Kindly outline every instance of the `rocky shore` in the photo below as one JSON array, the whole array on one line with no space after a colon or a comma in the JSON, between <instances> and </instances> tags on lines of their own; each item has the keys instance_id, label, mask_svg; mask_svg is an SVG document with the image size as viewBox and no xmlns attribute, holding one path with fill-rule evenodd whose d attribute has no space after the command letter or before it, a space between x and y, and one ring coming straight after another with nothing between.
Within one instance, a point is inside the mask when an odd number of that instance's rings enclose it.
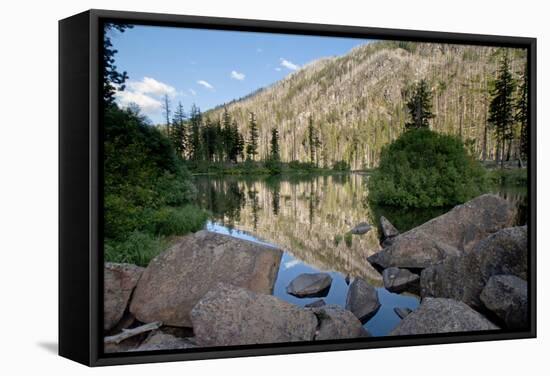
<instances>
[{"instance_id":1,"label":"rocky shore","mask_svg":"<svg viewBox=\"0 0 550 376\"><path fill-rule=\"evenodd\" d=\"M169 249L158 256L145 268L127 264L106 263L104 273L104 338L106 352L182 349L197 347L309 341L365 337L371 335L362 327L379 311L380 303L377 290L362 278L353 278L348 290L345 306L327 305L322 298L302 307L284 301L272 295L282 256L282 250L207 231L201 231L181 238ZM513 227L515 212L506 201L494 195L482 195L446 213L402 234L385 218L381 218L382 249L367 260L380 271L386 289L395 293L412 293L420 296L422 304L416 309L396 308L395 312L402 319L390 335L405 335L524 328L528 323L527 276L527 226ZM287 293L297 297L325 297L331 289L332 279L328 273L306 273L298 276L287 285ZM363 223L352 232L359 236L367 232L371 225Z\"/></svg>"}]
</instances>

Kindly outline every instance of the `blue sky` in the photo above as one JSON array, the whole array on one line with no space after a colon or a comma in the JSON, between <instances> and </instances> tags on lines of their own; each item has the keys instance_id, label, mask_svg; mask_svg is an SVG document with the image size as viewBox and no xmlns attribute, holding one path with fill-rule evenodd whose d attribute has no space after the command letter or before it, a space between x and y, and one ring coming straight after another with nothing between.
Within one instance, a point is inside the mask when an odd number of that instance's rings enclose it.
<instances>
[{"instance_id":1,"label":"blue sky","mask_svg":"<svg viewBox=\"0 0 550 376\"><path fill-rule=\"evenodd\" d=\"M244 96L257 89L274 83L308 63L323 57L343 55L354 47L369 42L363 39L305 36L165 27L143 26L137 26L122 33L110 32L111 39L118 53L115 57L118 69L127 71L129 76L126 90L117 95L118 103L124 106L130 103L137 103L146 115L156 124L162 120L161 100L164 94L168 94L173 108L180 100L187 112L194 102L203 111L237 98Z\"/></svg>"}]
</instances>

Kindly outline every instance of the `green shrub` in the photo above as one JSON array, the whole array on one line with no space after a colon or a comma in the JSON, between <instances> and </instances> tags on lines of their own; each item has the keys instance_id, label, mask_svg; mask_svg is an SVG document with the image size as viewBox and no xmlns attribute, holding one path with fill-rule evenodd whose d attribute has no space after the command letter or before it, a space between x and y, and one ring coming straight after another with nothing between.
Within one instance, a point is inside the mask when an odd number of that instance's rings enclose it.
<instances>
[{"instance_id":1,"label":"green shrub","mask_svg":"<svg viewBox=\"0 0 550 376\"><path fill-rule=\"evenodd\" d=\"M519 168L515 169L494 169L489 172L489 177L491 184L495 185L514 186L528 186L527 169L523 168Z\"/></svg>"},{"instance_id":2,"label":"green shrub","mask_svg":"<svg viewBox=\"0 0 550 376\"><path fill-rule=\"evenodd\" d=\"M342 235L338 234L334 236L334 245L337 246L340 244L343 239Z\"/></svg>"},{"instance_id":3,"label":"green shrub","mask_svg":"<svg viewBox=\"0 0 550 376\"><path fill-rule=\"evenodd\" d=\"M347 247L350 248L351 248L353 240L353 236L351 232L347 232L344 236L344 240Z\"/></svg>"},{"instance_id":4,"label":"green shrub","mask_svg":"<svg viewBox=\"0 0 550 376\"><path fill-rule=\"evenodd\" d=\"M164 207L156 211L153 216L152 221L156 234L164 236L175 235L183 235L190 232L196 232L202 228L207 218L207 213L203 210L191 205L176 208L172 207Z\"/></svg>"},{"instance_id":5,"label":"green shrub","mask_svg":"<svg viewBox=\"0 0 550 376\"><path fill-rule=\"evenodd\" d=\"M487 177L484 169L479 163L469 156L460 139L452 136L436 133L426 129L414 129L405 132L396 141L382 149L379 168L370 177L368 182L369 192L369 198L373 203L391 206L421 208L450 206L462 203L486 191L487 187Z\"/></svg>"},{"instance_id":6,"label":"green shrub","mask_svg":"<svg viewBox=\"0 0 550 376\"><path fill-rule=\"evenodd\" d=\"M343 160L339 160L341 161L336 161L333 165L333 170L340 171L349 171L350 169L350 164Z\"/></svg>"},{"instance_id":7,"label":"green shrub","mask_svg":"<svg viewBox=\"0 0 550 376\"><path fill-rule=\"evenodd\" d=\"M129 263L141 266L147 266L151 259L158 255L168 247L169 243L166 239L154 236L150 234L137 231L133 231L124 241L118 242L108 240L105 242L104 255L105 261L121 263Z\"/></svg>"},{"instance_id":8,"label":"green shrub","mask_svg":"<svg viewBox=\"0 0 550 376\"><path fill-rule=\"evenodd\" d=\"M274 159L268 159L265 163L265 167L269 170L270 175L276 175L281 173L282 171L282 164L280 160Z\"/></svg>"}]
</instances>

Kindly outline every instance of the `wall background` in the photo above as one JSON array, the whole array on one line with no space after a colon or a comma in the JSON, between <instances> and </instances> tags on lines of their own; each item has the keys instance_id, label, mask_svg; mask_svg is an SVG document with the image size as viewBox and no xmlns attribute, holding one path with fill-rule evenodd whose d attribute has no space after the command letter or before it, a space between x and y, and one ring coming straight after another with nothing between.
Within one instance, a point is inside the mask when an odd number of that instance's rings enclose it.
<instances>
[{"instance_id":1,"label":"wall background","mask_svg":"<svg viewBox=\"0 0 550 376\"><path fill-rule=\"evenodd\" d=\"M550 33L544 1L476 1L466 0L449 2L416 0L366 1L339 0L330 2L285 0L255 2L243 0L157 1L133 0L58 1L54 2L19 0L2 4L0 76L1 119L0 124L0 311L0 374L10 375L42 372L59 375L148 375L152 373L167 375L237 374L241 375L330 374L398 374L451 375L480 374L515 375L544 369L549 346L548 297L549 276L548 272L550 239L544 236L548 223L544 215L550 208L547 192L550 187L546 167L550 162L550 150L544 146L550 137L546 126L549 79L547 70ZM338 24L538 37L538 213L538 277L539 339L528 340L355 351L134 366L122 366L92 370L55 356L57 334L57 20L90 8L98 8Z\"/></svg>"}]
</instances>

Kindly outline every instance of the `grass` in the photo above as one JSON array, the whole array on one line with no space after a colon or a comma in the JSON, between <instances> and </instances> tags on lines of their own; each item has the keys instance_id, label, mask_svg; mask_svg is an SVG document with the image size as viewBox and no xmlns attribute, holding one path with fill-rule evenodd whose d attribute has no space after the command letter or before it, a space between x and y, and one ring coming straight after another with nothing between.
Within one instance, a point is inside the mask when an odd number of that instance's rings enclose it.
<instances>
[{"instance_id":1,"label":"grass","mask_svg":"<svg viewBox=\"0 0 550 376\"><path fill-rule=\"evenodd\" d=\"M493 185L497 185L499 186L503 185L508 186L528 186L527 169L523 168L514 168L512 169L494 169L488 170L488 174L489 180Z\"/></svg>"}]
</instances>

